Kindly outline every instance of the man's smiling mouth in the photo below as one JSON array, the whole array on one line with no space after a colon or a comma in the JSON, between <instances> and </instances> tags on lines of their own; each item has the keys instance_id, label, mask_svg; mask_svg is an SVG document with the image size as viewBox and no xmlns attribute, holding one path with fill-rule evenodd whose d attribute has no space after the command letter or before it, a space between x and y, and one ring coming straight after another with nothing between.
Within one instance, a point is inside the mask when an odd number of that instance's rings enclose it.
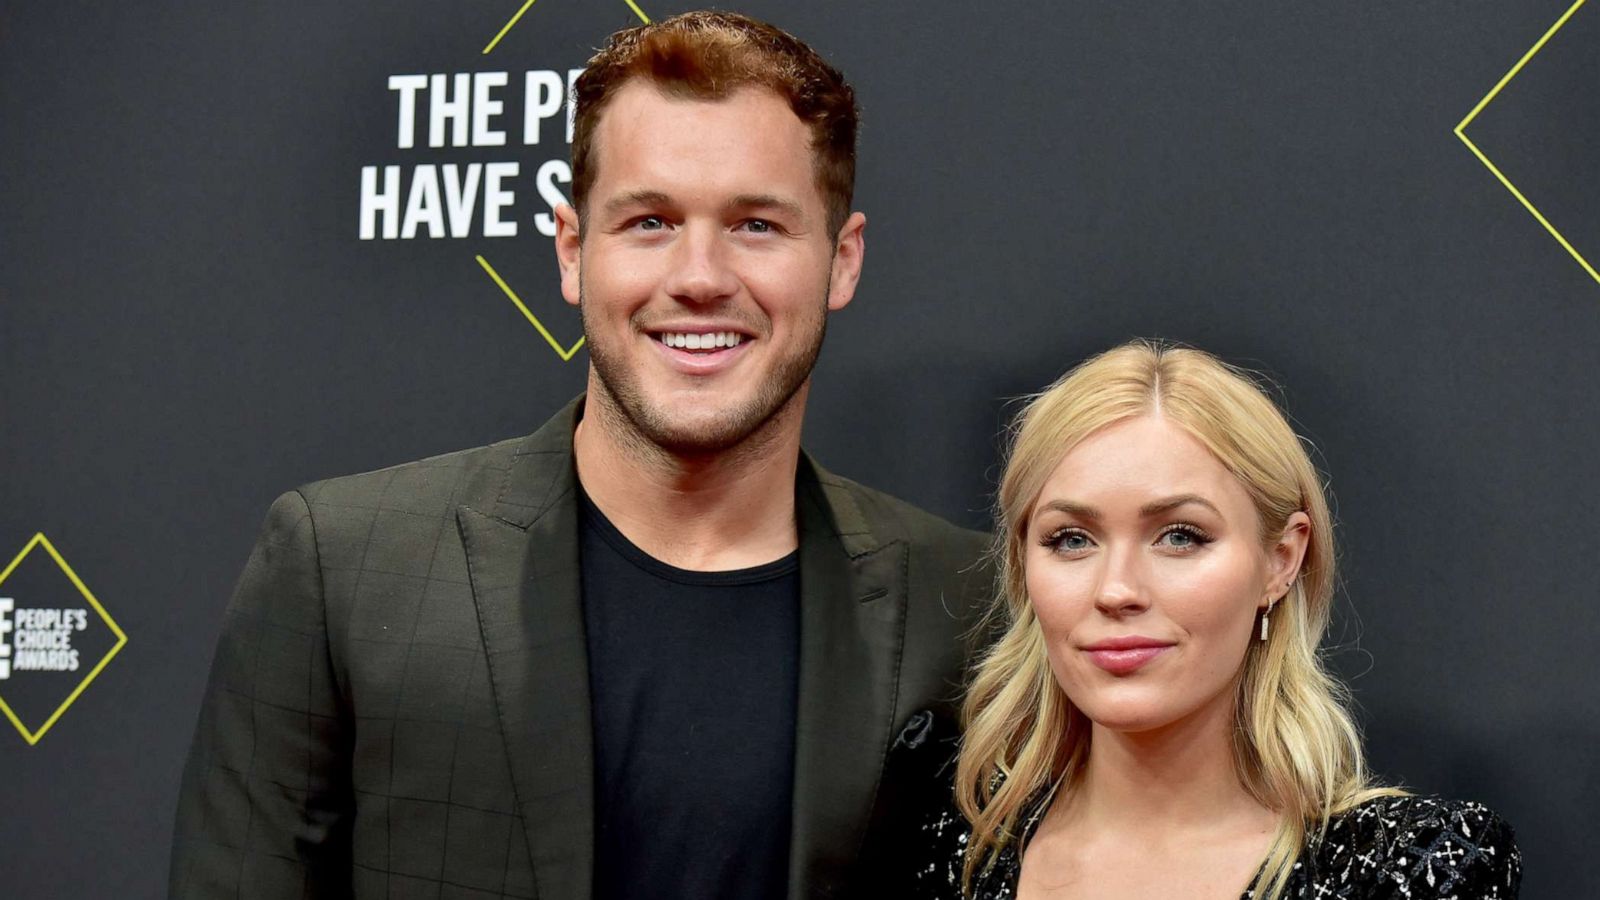
<instances>
[{"instance_id":1,"label":"man's smiling mouth","mask_svg":"<svg viewBox=\"0 0 1600 900\"><path fill-rule=\"evenodd\" d=\"M744 335L733 331L703 333L691 332L656 332L651 335L654 339L671 348L706 353L713 352L737 346L745 340Z\"/></svg>"}]
</instances>

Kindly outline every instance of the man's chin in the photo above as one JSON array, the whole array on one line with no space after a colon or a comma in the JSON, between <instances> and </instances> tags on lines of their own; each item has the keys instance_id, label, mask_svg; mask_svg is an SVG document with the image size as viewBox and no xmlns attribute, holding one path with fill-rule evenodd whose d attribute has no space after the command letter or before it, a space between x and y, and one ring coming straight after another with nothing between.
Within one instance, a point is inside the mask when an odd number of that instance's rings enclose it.
<instances>
[{"instance_id":1,"label":"man's chin","mask_svg":"<svg viewBox=\"0 0 1600 900\"><path fill-rule=\"evenodd\" d=\"M700 458L748 450L762 444L796 399L797 391L791 391L783 398L757 396L736 398L700 397L663 397L613 396L614 409L620 414L613 423L632 433L632 439L654 447L658 451L682 458Z\"/></svg>"},{"instance_id":2,"label":"man's chin","mask_svg":"<svg viewBox=\"0 0 1600 900\"><path fill-rule=\"evenodd\" d=\"M771 416L761 416L747 408L721 408L714 411L703 408L689 411L658 407L631 417L641 436L664 451L679 456L701 456L718 454L732 450L751 438Z\"/></svg>"},{"instance_id":3,"label":"man's chin","mask_svg":"<svg viewBox=\"0 0 1600 900\"><path fill-rule=\"evenodd\" d=\"M686 459L752 451L768 444L804 406L805 387L816 356L814 344L811 353L797 356L773 373L736 379L721 377L696 380L691 386L674 379L645 379L623 367L614 366L608 355L591 350L591 382L596 394L615 415L606 416L622 440ZM798 419L794 418L794 431L798 436Z\"/></svg>"}]
</instances>

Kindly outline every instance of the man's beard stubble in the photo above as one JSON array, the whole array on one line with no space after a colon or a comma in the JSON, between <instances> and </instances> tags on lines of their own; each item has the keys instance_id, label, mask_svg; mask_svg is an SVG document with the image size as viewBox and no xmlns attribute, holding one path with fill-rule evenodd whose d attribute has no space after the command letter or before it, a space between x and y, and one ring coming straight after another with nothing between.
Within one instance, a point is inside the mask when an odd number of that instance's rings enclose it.
<instances>
[{"instance_id":1,"label":"man's beard stubble","mask_svg":"<svg viewBox=\"0 0 1600 900\"><path fill-rule=\"evenodd\" d=\"M601 404L601 420L614 429L618 440L650 454L662 453L681 458L707 457L738 451L740 455L759 453L777 429L772 429L789 411L816 364L826 331L826 296L814 328L796 338L804 344L799 354L783 359L750 401L722 411L718 422L710 427L688 428L672 420L668 412L652 406L636 375L623 359L612 356L605 340L596 342L592 336L603 332L592 325L580 282L580 309L591 362L601 389L608 396L591 398Z\"/></svg>"}]
</instances>

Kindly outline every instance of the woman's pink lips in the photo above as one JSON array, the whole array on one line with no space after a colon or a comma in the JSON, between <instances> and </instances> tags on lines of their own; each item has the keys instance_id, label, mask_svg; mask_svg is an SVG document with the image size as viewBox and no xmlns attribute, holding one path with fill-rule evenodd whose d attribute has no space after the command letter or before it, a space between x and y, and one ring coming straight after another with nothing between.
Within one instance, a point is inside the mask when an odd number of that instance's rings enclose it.
<instances>
[{"instance_id":1,"label":"woman's pink lips","mask_svg":"<svg viewBox=\"0 0 1600 900\"><path fill-rule=\"evenodd\" d=\"M1136 671L1173 646L1169 644L1160 645L1149 644L1122 649L1108 648L1099 649L1086 648L1086 652L1093 663L1112 675L1127 675Z\"/></svg>"}]
</instances>

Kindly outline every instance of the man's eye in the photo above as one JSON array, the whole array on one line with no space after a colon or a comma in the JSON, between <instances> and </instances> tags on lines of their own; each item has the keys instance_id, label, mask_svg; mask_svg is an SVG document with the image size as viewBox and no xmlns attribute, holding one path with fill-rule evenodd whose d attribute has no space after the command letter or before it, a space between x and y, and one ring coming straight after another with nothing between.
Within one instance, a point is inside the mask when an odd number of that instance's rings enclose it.
<instances>
[{"instance_id":1,"label":"man's eye","mask_svg":"<svg viewBox=\"0 0 1600 900\"><path fill-rule=\"evenodd\" d=\"M662 218L655 216L646 216L636 220L634 224L639 230L648 231L654 231L663 229L667 226L665 222Z\"/></svg>"},{"instance_id":2,"label":"man's eye","mask_svg":"<svg viewBox=\"0 0 1600 900\"><path fill-rule=\"evenodd\" d=\"M769 233L776 230L774 225L767 220L755 219L745 221L744 226L745 230L752 233L763 234Z\"/></svg>"}]
</instances>

